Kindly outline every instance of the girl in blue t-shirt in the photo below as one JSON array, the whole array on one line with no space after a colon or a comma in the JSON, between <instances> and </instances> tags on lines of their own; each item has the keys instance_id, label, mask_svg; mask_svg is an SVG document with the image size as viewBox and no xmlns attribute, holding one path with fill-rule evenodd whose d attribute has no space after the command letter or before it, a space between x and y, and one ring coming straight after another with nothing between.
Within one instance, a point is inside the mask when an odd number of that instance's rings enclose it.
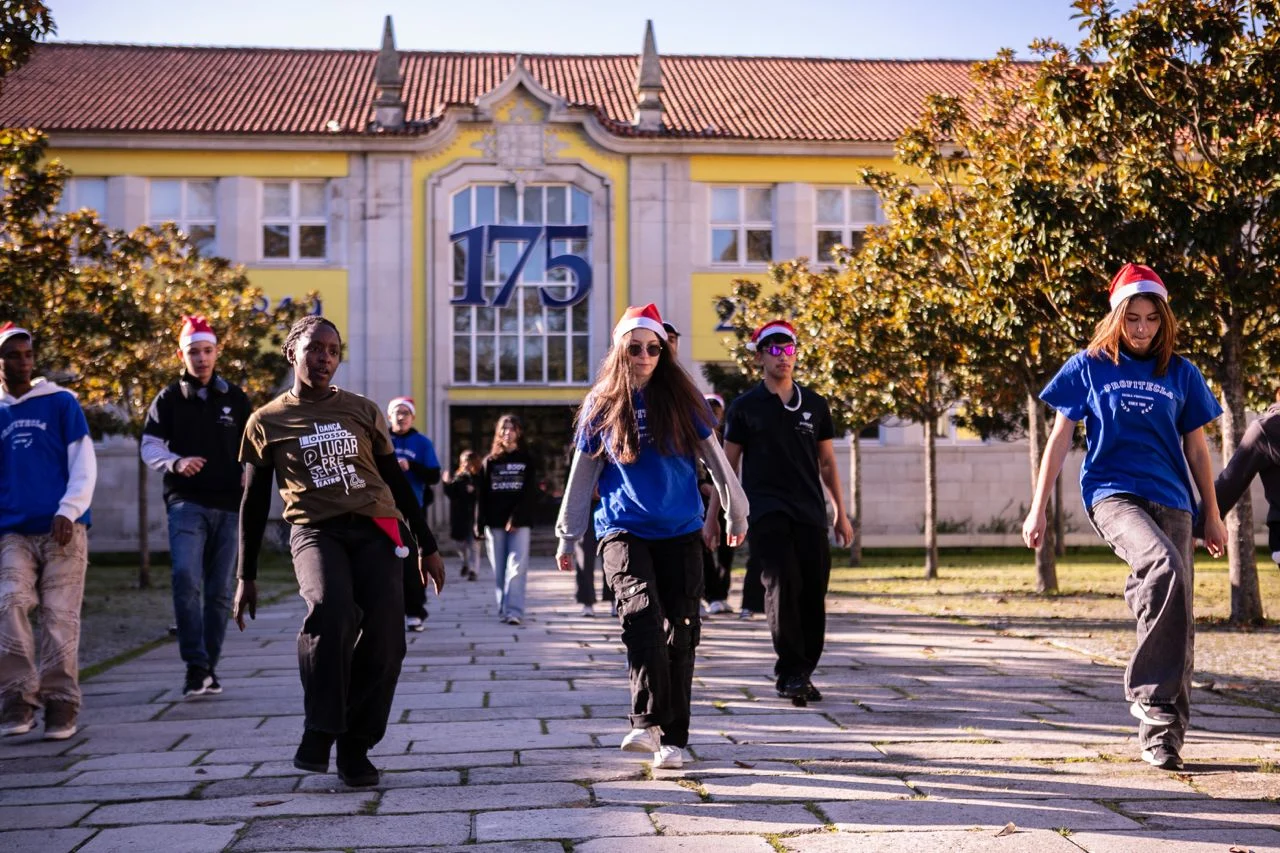
<instances>
[{"instance_id":1,"label":"girl in blue t-shirt","mask_svg":"<svg viewBox=\"0 0 1280 853\"><path fill-rule=\"evenodd\" d=\"M1081 472L1082 495L1093 527L1131 569L1124 596L1137 621L1137 645L1126 670L1126 697L1137 720L1143 760L1164 770L1182 769L1180 753L1189 719L1189 692L1193 660L1194 620L1193 611L1192 528L1194 509L1188 467L1203 505L1205 542L1213 557L1224 553L1226 533L1218 508L1204 427L1222 411L1197 368L1174 352L1177 330L1164 284L1150 267L1127 263L1110 283L1110 313L1100 322L1086 350L1071 357L1040 395L1058 413L1042 459L1031 508L1022 527L1025 544L1033 549L1042 543L1049 496L1070 446L1076 421L1085 420L1087 449Z\"/></svg>"},{"instance_id":2,"label":"girl in blue t-shirt","mask_svg":"<svg viewBox=\"0 0 1280 853\"><path fill-rule=\"evenodd\" d=\"M622 750L653 754L655 768L681 768L689 735L694 658L700 635L699 605L702 592L702 502L697 483L698 459L706 463L729 516L728 543L737 546L746 532L747 501L712 432L713 418L697 388L667 348L667 333L655 305L628 309L613 332L613 344L578 415L576 449L556 528L560 543L556 559L561 572L573 569L573 546L586 530L594 490L598 487L600 502L593 519L606 578L615 595L630 672L632 730L621 742Z\"/></svg>"}]
</instances>

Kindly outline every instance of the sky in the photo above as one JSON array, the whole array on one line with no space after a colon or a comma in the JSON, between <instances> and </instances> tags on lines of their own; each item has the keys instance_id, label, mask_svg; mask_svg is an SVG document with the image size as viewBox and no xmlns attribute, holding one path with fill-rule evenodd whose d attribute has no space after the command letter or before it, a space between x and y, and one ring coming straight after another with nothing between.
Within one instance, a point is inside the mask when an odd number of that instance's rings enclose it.
<instances>
[{"instance_id":1,"label":"sky","mask_svg":"<svg viewBox=\"0 0 1280 853\"><path fill-rule=\"evenodd\" d=\"M1027 59L1030 41L1049 36L1074 47L1081 38L1070 0L632 0L626 3L603 0L384 0L380 3L336 0L48 0L58 31L54 40L162 44L374 48L380 44L383 16L393 15L398 48L406 50L508 51L534 53L639 53L646 19L653 19L660 54L773 55L866 58L987 58L1005 46Z\"/></svg>"}]
</instances>

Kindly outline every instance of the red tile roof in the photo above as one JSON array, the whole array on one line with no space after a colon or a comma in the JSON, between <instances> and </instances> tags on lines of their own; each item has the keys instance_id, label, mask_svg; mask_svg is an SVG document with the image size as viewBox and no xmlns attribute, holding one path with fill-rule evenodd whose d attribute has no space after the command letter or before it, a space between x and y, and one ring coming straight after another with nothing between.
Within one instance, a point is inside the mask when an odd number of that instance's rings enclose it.
<instances>
[{"instance_id":1,"label":"red tile roof","mask_svg":"<svg viewBox=\"0 0 1280 853\"><path fill-rule=\"evenodd\" d=\"M327 123L337 121L344 133L365 133L373 117L375 51L54 44L39 46L30 62L5 80L0 95L0 126L34 126L52 132L328 134ZM665 89L664 136L764 140L890 142L916 118L927 94L969 90L967 60L863 60L669 55L661 58ZM513 69L516 54L400 51L407 121L418 130L427 129L447 105L469 104L501 83ZM637 135L631 126L638 55L525 55L525 63L536 79L571 105L592 109L615 134Z\"/></svg>"}]
</instances>

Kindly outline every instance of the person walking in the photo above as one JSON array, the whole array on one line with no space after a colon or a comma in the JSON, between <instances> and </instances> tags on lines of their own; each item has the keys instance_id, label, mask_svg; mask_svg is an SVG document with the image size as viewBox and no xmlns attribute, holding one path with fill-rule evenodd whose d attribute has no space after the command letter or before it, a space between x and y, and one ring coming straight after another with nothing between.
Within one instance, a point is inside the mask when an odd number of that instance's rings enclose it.
<instances>
[{"instance_id":1,"label":"person walking","mask_svg":"<svg viewBox=\"0 0 1280 853\"><path fill-rule=\"evenodd\" d=\"M704 592L707 614L714 615L729 612L727 600L730 592L732 563L736 549L727 544L725 533L726 520L721 509L719 521L721 528L718 543L714 549L704 546L703 560ZM723 446L723 437L725 406L722 396L713 393L705 395L705 399L712 413L715 422L714 431L717 439ZM709 508L714 487L707 469L703 466L703 475L699 482L699 488L703 496L705 508ZM764 591L761 586L761 598Z\"/></svg>"},{"instance_id":2,"label":"person walking","mask_svg":"<svg viewBox=\"0 0 1280 853\"><path fill-rule=\"evenodd\" d=\"M1182 769L1181 751L1189 721L1194 639L1192 536L1194 506L1188 469L1203 503L1204 533L1209 552L1216 557L1224 552L1226 532L1219 512L1203 428L1223 412L1197 368L1175 352L1178 327L1168 303L1168 291L1156 272L1145 265L1125 264L1109 284L1109 314L1099 323L1086 349L1070 358L1043 390L1039 398L1058 412L1041 461L1031 507L1021 528L1025 544L1033 549L1043 541L1049 498L1071 444L1076 423L1084 419L1087 447L1080 478L1083 501L1095 530L1130 568L1124 595L1137 624L1137 643L1126 668L1125 691L1132 715L1138 719L1141 757L1156 768Z\"/></svg>"},{"instance_id":3,"label":"person walking","mask_svg":"<svg viewBox=\"0 0 1280 853\"><path fill-rule=\"evenodd\" d=\"M238 534L238 514L243 492L243 472L238 461L238 445L252 407L245 393L216 372L219 349L216 335L204 316L186 316L180 329L178 357L183 367L181 375L158 394L149 407L140 442L141 459L152 469L163 473L171 565L171 583L179 653L186 666L182 695L186 698L223 691L216 672L231 610Z\"/></svg>"},{"instance_id":4,"label":"person walking","mask_svg":"<svg viewBox=\"0 0 1280 853\"><path fill-rule=\"evenodd\" d=\"M773 320L756 329L748 345L764 375L760 383L733 401L726 416L724 453L734 470L741 463L743 487L751 503L748 578L757 570L765 586L765 607L776 656L774 669L776 693L799 704L823 699L812 679L825 644L825 601L831 566L823 485L836 501L835 539L839 545L847 545L852 537L832 444L834 429L827 400L793 380L798 342L794 327L784 320ZM708 547L716 547L719 535L718 509L714 496L703 531Z\"/></svg>"},{"instance_id":5,"label":"person walking","mask_svg":"<svg viewBox=\"0 0 1280 853\"><path fill-rule=\"evenodd\" d=\"M520 625L523 619L533 512L539 491L535 463L525 444L522 421L514 414L504 414L498 419L490 452L482 463L477 496L477 533L484 537L490 564L494 571L499 618L505 624Z\"/></svg>"},{"instance_id":6,"label":"person walking","mask_svg":"<svg viewBox=\"0 0 1280 853\"><path fill-rule=\"evenodd\" d=\"M621 742L622 750L652 754L654 768L681 768L689 738L692 681L700 630L702 502L697 487L698 459L707 464L729 517L728 540L736 545L746 531L747 501L714 435L711 413L687 374L665 346L667 334L655 305L628 308L613 331L612 345L576 418L576 449L556 526L558 569L571 571L573 546L587 531L592 494L598 489L601 499L593 520L605 573L616 598L629 667L631 695L630 731Z\"/></svg>"},{"instance_id":7,"label":"person walking","mask_svg":"<svg viewBox=\"0 0 1280 853\"><path fill-rule=\"evenodd\" d=\"M417 540L421 571L432 580L438 594L444 583L443 563L412 490L397 461L383 413L374 402L330 384L341 360L341 338L335 324L312 314L294 323L283 348L295 376L291 389L250 414L239 453L248 475L240 516L241 545L234 616L240 631L256 615L258 559L270 504L272 479L277 477L286 521L290 522L290 548L300 593L308 607L298 637L299 668L304 694L304 731L292 763L307 772L325 773L336 740L338 777L351 787L376 785L380 775L366 753L383 738L407 645L402 626L403 604L402 559L408 554L397 523L405 520Z\"/></svg>"},{"instance_id":8,"label":"person walking","mask_svg":"<svg viewBox=\"0 0 1280 853\"><path fill-rule=\"evenodd\" d=\"M1239 445L1215 481L1215 492L1219 510L1224 517L1234 507L1256 476L1260 478L1268 508L1266 519L1268 530L1268 549L1274 562L1280 565L1280 389L1276 390L1276 400L1261 417L1249 424ZM1194 535L1203 538L1203 512L1200 512Z\"/></svg>"},{"instance_id":9,"label":"person walking","mask_svg":"<svg viewBox=\"0 0 1280 853\"><path fill-rule=\"evenodd\" d=\"M387 405L387 415L391 429L391 438L399 466L407 478L420 505L419 512L426 523L427 512L433 500L432 486L440 481L441 469L432 441L414 428L416 409L411 397L396 397ZM419 572L416 547L409 543L410 552L403 562L405 614L405 627L407 631L419 632L425 629L424 622L428 617L425 586Z\"/></svg>"},{"instance_id":10,"label":"person walking","mask_svg":"<svg viewBox=\"0 0 1280 853\"><path fill-rule=\"evenodd\" d=\"M477 569L479 565L481 540L476 534L476 510L480 461L473 450L465 450L460 454L458 468L452 475L445 473L444 478L444 491L450 505L450 536L458 549L462 560L461 576L472 581L477 579Z\"/></svg>"},{"instance_id":11,"label":"person walking","mask_svg":"<svg viewBox=\"0 0 1280 853\"><path fill-rule=\"evenodd\" d=\"M44 706L44 740L65 740L77 733L81 696L78 654L85 575L87 568L87 534L97 470L95 454L86 419L74 394L43 378L35 378L34 336L27 330L6 322L0 329L0 629L0 736L22 735L34 729L36 708ZM38 651L30 619L30 610L39 610L40 638Z\"/></svg>"}]
</instances>

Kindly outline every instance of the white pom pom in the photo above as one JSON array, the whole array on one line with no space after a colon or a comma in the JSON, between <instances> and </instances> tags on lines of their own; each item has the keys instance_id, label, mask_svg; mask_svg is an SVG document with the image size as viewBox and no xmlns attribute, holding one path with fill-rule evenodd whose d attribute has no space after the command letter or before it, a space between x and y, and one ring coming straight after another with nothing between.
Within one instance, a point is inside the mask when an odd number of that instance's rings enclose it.
<instances>
[{"instance_id":1,"label":"white pom pom","mask_svg":"<svg viewBox=\"0 0 1280 853\"><path fill-rule=\"evenodd\" d=\"M395 555L399 558L403 559L408 557L410 553L410 549L403 545L395 547Z\"/></svg>"}]
</instances>

